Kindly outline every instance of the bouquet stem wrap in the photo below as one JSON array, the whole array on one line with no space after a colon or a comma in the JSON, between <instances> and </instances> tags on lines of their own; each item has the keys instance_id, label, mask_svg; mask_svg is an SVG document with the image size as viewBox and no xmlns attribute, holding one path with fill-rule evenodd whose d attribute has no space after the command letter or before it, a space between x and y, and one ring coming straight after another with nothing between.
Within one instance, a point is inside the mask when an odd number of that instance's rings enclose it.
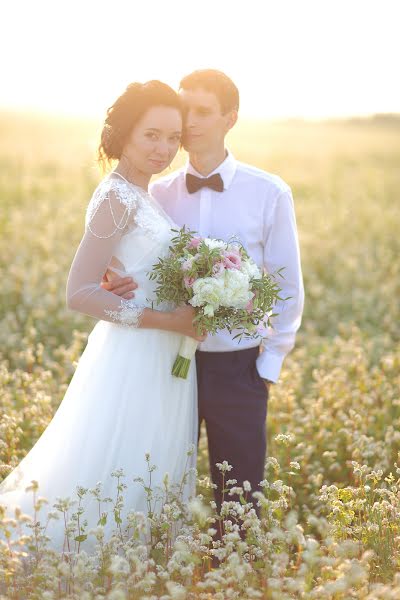
<instances>
[{"instance_id":1,"label":"bouquet stem wrap","mask_svg":"<svg viewBox=\"0 0 400 600\"><path fill-rule=\"evenodd\" d=\"M175 361L172 369L172 373L174 376L186 379L188 374L189 368L198 346L198 342L193 338L185 336L182 341L180 347L178 355Z\"/></svg>"}]
</instances>

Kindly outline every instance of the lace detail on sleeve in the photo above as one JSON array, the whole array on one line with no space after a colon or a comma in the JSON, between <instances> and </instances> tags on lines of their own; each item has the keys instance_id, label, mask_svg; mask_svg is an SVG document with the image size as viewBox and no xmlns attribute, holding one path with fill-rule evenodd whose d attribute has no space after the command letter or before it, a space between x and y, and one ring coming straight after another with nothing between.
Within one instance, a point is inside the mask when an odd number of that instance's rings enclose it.
<instances>
[{"instance_id":1,"label":"lace detail on sleeve","mask_svg":"<svg viewBox=\"0 0 400 600\"><path fill-rule=\"evenodd\" d=\"M133 228L134 224L134 220L139 204L141 198L139 193L134 188L123 181L112 179L102 181L95 191L89 204L87 209L85 223L86 227L96 238L106 239L112 237L118 232L122 233Z\"/></svg>"},{"instance_id":2,"label":"lace detail on sleeve","mask_svg":"<svg viewBox=\"0 0 400 600\"><path fill-rule=\"evenodd\" d=\"M107 308L104 312L114 321L124 326L136 328L140 325L140 318L142 314L145 307L141 307L135 304L133 300L128 300L122 299L120 305L120 310L109 310Z\"/></svg>"}]
</instances>

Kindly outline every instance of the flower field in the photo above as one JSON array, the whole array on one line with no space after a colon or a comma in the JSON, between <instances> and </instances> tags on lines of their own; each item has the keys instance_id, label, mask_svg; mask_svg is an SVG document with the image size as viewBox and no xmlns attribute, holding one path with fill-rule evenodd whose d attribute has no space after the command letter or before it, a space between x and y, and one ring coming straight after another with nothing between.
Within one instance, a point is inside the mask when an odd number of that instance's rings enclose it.
<instances>
[{"instance_id":1,"label":"flower field","mask_svg":"<svg viewBox=\"0 0 400 600\"><path fill-rule=\"evenodd\" d=\"M187 509L172 489L162 511L147 522L139 515L132 514L129 531L119 531L117 518L126 485L133 485L134 474L115 473L116 493L108 518L116 518L116 537L105 541L100 526L90 534L98 539L98 553L91 557L81 549L74 516L79 510L79 494L72 490L76 505L60 504L58 512L67 516L72 551L61 557L46 547L43 529L33 527L31 539L21 538L17 544L0 542L0 599L164 600L246 598L276 599L400 599L400 168L400 122L392 117L338 122L239 123L228 141L235 157L280 175L292 187L299 231L306 298L305 311L295 350L286 358L279 385L272 387L268 407L268 455L264 481L256 495L261 507L260 520L247 502L252 491L243 489L241 504L230 503L228 491L220 516L213 509L204 432L200 442L198 465L198 496ZM101 175L93 159L100 124L78 120L0 113L0 482L35 443L59 405L94 322L65 308L65 287L68 271L82 233L86 204ZM17 530L21 515L10 521L0 512L0 540ZM213 542L213 531L224 525L223 543ZM32 498L41 510L40 491L32 487ZM142 532L151 527L150 541L145 545ZM82 494L100 495L102 490L78 491ZM229 465L219 465L229 481ZM178 156L172 167L182 165L183 156Z\"/></svg>"}]
</instances>

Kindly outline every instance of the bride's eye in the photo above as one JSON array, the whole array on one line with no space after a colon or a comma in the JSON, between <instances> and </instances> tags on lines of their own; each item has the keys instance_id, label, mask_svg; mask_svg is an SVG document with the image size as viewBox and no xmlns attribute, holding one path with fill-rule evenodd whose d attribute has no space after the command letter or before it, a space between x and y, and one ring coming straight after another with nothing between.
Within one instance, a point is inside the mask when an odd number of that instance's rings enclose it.
<instances>
[{"instance_id":1,"label":"bride's eye","mask_svg":"<svg viewBox=\"0 0 400 600\"><path fill-rule=\"evenodd\" d=\"M158 139L158 137L156 133L152 132L149 132L145 134L147 138L151 140L152 141L157 141Z\"/></svg>"}]
</instances>

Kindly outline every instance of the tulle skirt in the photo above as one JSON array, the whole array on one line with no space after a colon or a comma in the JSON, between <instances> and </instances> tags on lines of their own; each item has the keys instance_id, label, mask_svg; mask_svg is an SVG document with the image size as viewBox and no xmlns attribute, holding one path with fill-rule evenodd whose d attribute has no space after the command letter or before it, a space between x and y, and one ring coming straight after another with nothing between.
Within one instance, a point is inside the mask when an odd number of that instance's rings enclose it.
<instances>
[{"instance_id":1,"label":"tulle skirt","mask_svg":"<svg viewBox=\"0 0 400 600\"><path fill-rule=\"evenodd\" d=\"M54 417L33 448L0 485L0 504L5 505L9 516L13 515L15 507L19 506L24 513L34 517L32 494L25 491L33 479L39 483L38 495L47 498L48 504L38 514L43 525L47 514L58 498L76 498L77 486L92 490L101 481L101 498L116 498L117 477L110 474L121 469L126 477L121 480L128 486L123 491L124 505L121 515L123 525L129 510L147 513L148 505L145 487L133 478L142 478L147 487L149 480L147 457L156 468L151 474L151 485L154 490L161 488L166 474L172 486L181 484L185 471L195 468L196 452L188 453L197 443L197 386L194 360L186 380L171 376L171 370L183 336L158 330L131 329L100 320L92 332L67 391ZM87 520L86 530L97 526L103 512L112 512L112 503L99 503L94 494L85 494L82 500L83 518ZM63 519L49 521L46 531L51 540L50 546L57 550L65 549L65 523ZM190 474L182 486L182 497L187 500L194 492L195 478ZM105 536L116 527L113 517L108 517L104 527ZM87 539L80 547L88 551L95 544Z\"/></svg>"}]
</instances>

